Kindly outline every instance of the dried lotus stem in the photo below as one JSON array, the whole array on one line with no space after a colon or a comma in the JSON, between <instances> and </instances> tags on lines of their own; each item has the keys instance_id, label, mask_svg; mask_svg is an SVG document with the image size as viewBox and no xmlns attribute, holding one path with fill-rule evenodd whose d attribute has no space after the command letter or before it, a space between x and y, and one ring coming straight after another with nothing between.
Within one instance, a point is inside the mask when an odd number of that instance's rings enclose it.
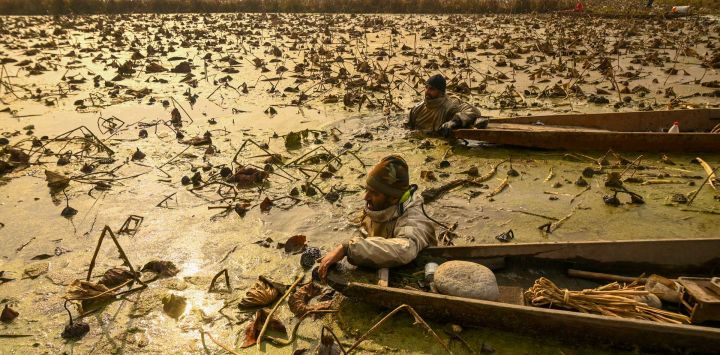
<instances>
[{"instance_id":1,"label":"dried lotus stem","mask_svg":"<svg viewBox=\"0 0 720 355\"><path fill-rule=\"evenodd\" d=\"M270 312L269 312L261 330L257 337L257 350L259 351L264 336L268 326L271 320L273 315L286 298L290 295L297 286L303 279L304 275L300 274L296 279L281 298L276 303Z\"/></svg>"},{"instance_id":2,"label":"dried lotus stem","mask_svg":"<svg viewBox=\"0 0 720 355\"><path fill-rule=\"evenodd\" d=\"M616 282L593 289L589 289L578 291L572 291L565 289L560 289L548 279L540 277L533 286L525 292L526 299L534 306L546 306L578 311L584 313L599 314L613 317L638 319L673 324L690 324L690 319L685 315L650 307L634 298L636 296L641 296L651 294L641 286L621 286Z\"/></svg>"},{"instance_id":3,"label":"dried lotus stem","mask_svg":"<svg viewBox=\"0 0 720 355\"><path fill-rule=\"evenodd\" d=\"M215 291L215 285L217 280L220 276L224 275L224 278L227 289L227 292L232 292L232 288L230 284L228 269L223 269L215 275L211 281L210 288L209 286L208 293Z\"/></svg>"},{"instance_id":4,"label":"dried lotus stem","mask_svg":"<svg viewBox=\"0 0 720 355\"><path fill-rule=\"evenodd\" d=\"M490 198L500 193L506 188L509 186L508 177L507 177L501 182L502 183L487 195L487 198Z\"/></svg>"}]
</instances>

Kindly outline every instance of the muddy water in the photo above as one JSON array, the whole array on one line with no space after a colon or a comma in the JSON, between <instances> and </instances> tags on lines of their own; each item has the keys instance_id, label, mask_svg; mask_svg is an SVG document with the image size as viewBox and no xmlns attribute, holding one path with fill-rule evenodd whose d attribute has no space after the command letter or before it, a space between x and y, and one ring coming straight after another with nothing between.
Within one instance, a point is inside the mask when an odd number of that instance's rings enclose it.
<instances>
[{"instance_id":1,"label":"muddy water","mask_svg":"<svg viewBox=\"0 0 720 355\"><path fill-rule=\"evenodd\" d=\"M420 100L421 79L438 71L476 88L468 94L459 93L492 117L559 112L599 112L615 110L616 90L606 96L612 104L597 106L576 93L557 98L537 98L532 95L556 84L577 83L585 94L613 86L599 70L598 38L605 38L606 51L621 39L627 40L612 57L617 75L631 73L617 85L648 88L647 94L621 94L631 100L617 110L717 107L720 100L705 95L714 89L696 84L718 80L718 74L701 66L718 44L716 20L700 19L656 23L533 17L487 17L262 15L146 16L113 18L81 17L61 26L48 18L5 18L0 57L40 63L51 70L35 75L17 63L5 63L15 93L3 89L0 119L0 132L15 146L30 149L29 137L54 136L80 126L85 126L115 152L112 165L97 164L97 172L114 170L109 191L98 190L86 180L75 179L63 193L52 193L45 182L45 169L80 178L82 166L104 155L74 157L68 165L57 166L58 156L34 154L34 164L0 177L1 270L16 280L0 285L0 298L21 313L13 323L0 325L0 334L26 334L30 337L2 339L2 353L222 353L221 349L200 332L201 328L229 347L240 346L250 313L238 311L237 301L260 274L287 283L302 272L298 255L288 256L274 246L295 234L307 235L309 245L328 250L353 234L366 167L389 153L401 154L410 163L412 180L425 189L466 175L462 172L475 165L481 174L506 158L486 187L458 189L427 206L428 213L446 224L458 223L456 245L497 242L493 236L513 228L516 242L716 237L718 215L681 210L686 206L666 203L669 195L696 190L705 175L701 167L690 162L694 156L668 155L674 166L660 161L661 154L620 153L629 160L637 159L649 169L625 173L648 180L662 178L676 183L657 185L625 184L645 199L645 205L628 204L630 198L621 194L621 207L603 204L605 174L588 178L589 191L574 184L585 167L600 168L591 158L569 161L564 152L542 152L494 147L449 145L446 141L408 133L402 126L405 109ZM84 319L92 329L80 342L66 342L59 335L68 319L61 300L71 281L84 278L104 226L116 232L130 214L145 217L136 233L117 238L136 269L151 260L171 260L182 271L174 277L160 280ZM313 181L323 192L344 191L336 203L300 193L296 204L287 196L326 164L305 164L307 177L296 167L277 168L267 184L238 191L251 207L245 216L208 207L227 206L213 186L193 191L179 181L197 170L207 182L221 165L231 166L237 151L248 139L268 145L268 151L283 155L285 164L320 146L336 154L347 146L358 158L345 154L332 177ZM328 324L349 344L380 318L383 311L356 302L341 301L339 314L302 325L296 345L282 349L267 345L266 352L283 353L316 346L322 324ZM476 352L485 344L500 353L558 354L604 352L567 343L481 329L467 329L462 336ZM365 352L440 353L440 347L402 315L361 347ZM137 50L146 57L148 44L168 52L152 58L166 68L174 68L180 56L194 64L195 86L179 82L186 74L141 72L147 60L137 59L134 73L113 84L123 87L103 87L118 73L112 62L122 64ZM211 133L216 152L179 143L169 122L172 107L180 108L185 139ZM110 240L105 240L98 256L93 281L109 268L123 264ZM286 150L282 135L305 129L329 132L295 150ZM162 298L170 293L186 296L190 305L178 321L162 311ZM360 77L372 83L383 70L393 84L381 91L361 90L347 83ZM213 274L228 269L233 293L206 293ZM236 164L264 165L264 151L250 144L238 154ZM695 211L718 211L718 202L706 186L691 205ZM537 228L548 220L519 211L559 218L572 214L557 230L546 236ZM125 121L115 133L103 133L98 126L98 116ZM68 88L68 79L77 73L88 79L62 97L43 95ZM511 168L520 174L509 178L509 187L491 199L486 196L502 182ZM342 104L345 93L368 95L369 102ZM555 48L573 52L552 56L539 51L546 39ZM300 107L291 103L300 95L285 88L297 87L309 95ZM279 199L269 212L261 212L258 205L264 198ZM661 57L657 65L630 61L656 53ZM338 76L343 67L352 75L337 85L324 79ZM48 268L36 279L23 276L26 268ZM59 215L67 204L79 212L69 220ZM701 155L713 167L720 165L719 154ZM433 171L439 181L421 181L421 171ZM50 42L37 55L27 55L27 48ZM147 155L141 161L128 161L137 148ZM128 89L153 91L143 97L129 96ZM674 40L693 32L692 41L681 46ZM293 73L296 63L309 63L307 72ZM280 319L290 325L292 313L282 308ZM81 144L66 148L53 142L48 148L82 150ZM230 75L232 88L213 81ZM256 57L265 61L266 73L252 63ZM254 243L267 238L274 241L269 249ZM428 23L438 31L424 40ZM206 80L204 54L211 53ZM323 103L331 95L339 96L339 103ZM648 45L655 37L661 39L659 49ZM102 75L99 88L93 87L93 76ZM360 68L356 59L369 63L370 71ZM278 58L270 52L273 45L283 52ZM148 130L148 138L137 138L141 128ZM510 84L518 93L503 96ZM498 66L502 58L517 67ZM184 92L198 97L192 106ZM457 341L452 351L467 352ZM605 152L585 153L596 160ZM36 255L61 255L34 261ZM264 113L270 106L278 111L274 116ZM677 96L664 96L671 85ZM176 194L160 207L156 206L170 194ZM572 28L582 28L584 35L573 34ZM231 55L238 64L220 60ZM321 47L329 53L315 59ZM77 110L76 101L83 99L84 108ZM291 71L276 75L282 65ZM450 47L480 49L464 52ZM60 26L68 32L52 34ZM583 79L570 74L573 67ZM665 74L670 67L680 74ZM418 52L417 58L401 52ZM608 155L611 165L619 159ZM444 324L432 324L439 332Z\"/></svg>"}]
</instances>

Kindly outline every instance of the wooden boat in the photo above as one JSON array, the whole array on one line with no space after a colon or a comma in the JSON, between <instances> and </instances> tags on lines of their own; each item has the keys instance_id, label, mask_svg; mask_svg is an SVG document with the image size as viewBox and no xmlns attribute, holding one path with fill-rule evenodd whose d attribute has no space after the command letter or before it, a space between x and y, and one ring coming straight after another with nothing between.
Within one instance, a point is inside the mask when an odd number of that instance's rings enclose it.
<instances>
[{"instance_id":1,"label":"wooden boat","mask_svg":"<svg viewBox=\"0 0 720 355\"><path fill-rule=\"evenodd\" d=\"M720 109L696 109L692 110L585 114L530 116L491 120L486 129L462 129L454 131L455 138L482 141L497 144L546 149L587 150L605 151L609 149L620 151L691 152L713 152L720 151L720 132L710 133L720 127ZM669 134L660 130L670 128L675 120L679 122L681 133Z\"/></svg>"},{"instance_id":2,"label":"wooden boat","mask_svg":"<svg viewBox=\"0 0 720 355\"><path fill-rule=\"evenodd\" d=\"M720 349L720 324L703 325L677 325L528 306L505 298L502 290L513 286L530 287L536 278L544 276L552 280L561 288L578 289L592 288L608 283L565 277L567 268L616 273L634 276L656 273L669 277L697 275L707 277L720 273L720 239L673 239L667 240L567 242L519 244L492 244L472 246L432 247L423 251L414 265L390 270L390 287L376 286L377 274L371 270L353 269L345 264L330 270L328 282L332 287L348 297L392 309L402 304L409 304L424 317L466 325L488 327L520 333L557 337L574 342L603 344L607 346L638 347L649 350L717 353ZM502 302L484 301L396 287L398 283L393 275L406 275L418 270L428 261L440 262L453 259L468 260L481 263L493 269L500 285Z\"/></svg>"},{"instance_id":3,"label":"wooden boat","mask_svg":"<svg viewBox=\"0 0 720 355\"><path fill-rule=\"evenodd\" d=\"M658 13L646 12L648 13L638 12L634 12L626 13L622 12L618 13L600 13L590 10L586 10L582 12L578 12L571 10L566 10L564 11L559 11L552 13L559 16L568 17L605 18L608 19L642 19L649 20L656 19L660 20L665 19L672 19L690 16L690 13L677 13L670 12Z\"/></svg>"}]
</instances>

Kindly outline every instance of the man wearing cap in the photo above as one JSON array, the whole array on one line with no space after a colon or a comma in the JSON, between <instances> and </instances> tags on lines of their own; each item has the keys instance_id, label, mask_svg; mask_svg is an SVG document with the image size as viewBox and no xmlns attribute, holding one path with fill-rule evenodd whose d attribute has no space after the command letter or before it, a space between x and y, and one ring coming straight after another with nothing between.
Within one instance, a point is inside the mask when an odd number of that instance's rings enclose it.
<instances>
[{"instance_id":1,"label":"man wearing cap","mask_svg":"<svg viewBox=\"0 0 720 355\"><path fill-rule=\"evenodd\" d=\"M416 129L426 131L438 132L444 136L449 136L453 129L472 127L481 115L480 111L472 105L466 103L455 97L449 97L445 95L446 85L446 80L442 75L438 74L429 78L426 83L425 98L423 102L416 106L410 111L408 124L411 129ZM487 123L486 119L483 123Z\"/></svg>"},{"instance_id":2,"label":"man wearing cap","mask_svg":"<svg viewBox=\"0 0 720 355\"><path fill-rule=\"evenodd\" d=\"M318 271L320 277L325 278L329 267L346 257L352 265L376 268L386 268L404 265L414 260L420 251L430 245L436 245L435 227L422 210L423 199L419 194L415 194L418 186L409 184L408 165L400 156L392 155L384 158L369 171L366 181L365 206L361 223L361 230L366 237L356 237L342 243L322 258Z\"/></svg>"}]
</instances>

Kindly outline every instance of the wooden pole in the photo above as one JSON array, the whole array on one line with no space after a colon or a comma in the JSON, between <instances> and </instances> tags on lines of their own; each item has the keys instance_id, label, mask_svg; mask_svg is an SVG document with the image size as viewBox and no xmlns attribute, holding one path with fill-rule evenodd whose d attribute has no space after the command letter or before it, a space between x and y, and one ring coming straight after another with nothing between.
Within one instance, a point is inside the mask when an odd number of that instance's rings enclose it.
<instances>
[{"instance_id":1,"label":"wooden pole","mask_svg":"<svg viewBox=\"0 0 720 355\"><path fill-rule=\"evenodd\" d=\"M568 276L595 280L608 281L613 281L629 283L637 282L639 284L645 284L648 278L643 278L629 277L617 275L601 273L585 271L573 269L568 269L567 272Z\"/></svg>"}]
</instances>

